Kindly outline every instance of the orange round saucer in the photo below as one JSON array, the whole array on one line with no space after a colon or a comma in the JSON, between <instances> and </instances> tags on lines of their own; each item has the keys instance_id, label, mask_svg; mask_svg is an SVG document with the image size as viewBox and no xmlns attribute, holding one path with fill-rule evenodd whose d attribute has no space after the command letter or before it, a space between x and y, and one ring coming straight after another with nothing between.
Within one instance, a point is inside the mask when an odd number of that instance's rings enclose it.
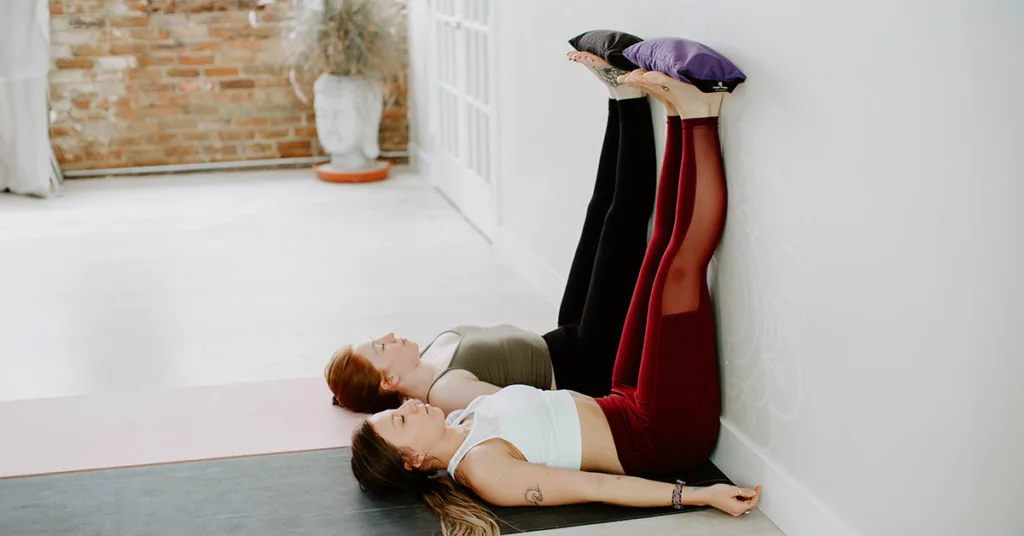
<instances>
[{"instance_id":1,"label":"orange round saucer","mask_svg":"<svg viewBox=\"0 0 1024 536\"><path fill-rule=\"evenodd\" d=\"M314 165L313 168L321 180L334 183L362 183L379 181L388 177L390 172L393 167L393 163L385 160L379 160L378 167L367 170L351 172L345 172L333 171L329 169L323 164Z\"/></svg>"}]
</instances>

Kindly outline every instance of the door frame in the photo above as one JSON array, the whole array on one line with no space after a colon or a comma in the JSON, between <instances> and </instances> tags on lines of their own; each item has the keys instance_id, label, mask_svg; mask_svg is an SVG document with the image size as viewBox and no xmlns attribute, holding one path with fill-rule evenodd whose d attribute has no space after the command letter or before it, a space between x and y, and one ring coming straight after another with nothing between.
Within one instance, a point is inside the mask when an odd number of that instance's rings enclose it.
<instances>
[{"instance_id":1,"label":"door frame","mask_svg":"<svg viewBox=\"0 0 1024 536\"><path fill-rule=\"evenodd\" d=\"M427 14L429 28L428 37L427 110L427 131L431 139L424 149L429 160L425 174L438 191L492 244L497 238L499 223L499 194L501 181L499 159L499 131L500 109L498 105L499 88L498 47L499 17L497 11L500 4L499 0L452 0L456 18L436 14L437 0L429 0ZM446 18L455 22L465 11L467 1L488 2L487 46L489 117L488 126L490 143L487 149L489 181L480 180L480 185L457 177L456 173L470 175L474 174L465 164L448 156L441 145L440 108L440 70L438 22ZM470 66L466 65L465 50L457 46L453 53L458 57L455 66L458 85L455 89L460 98L464 98L465 77ZM468 118L460 117L455 130L459 144L468 144L471 133L466 122ZM458 23L472 27L473 23L459 20ZM486 203L480 203L480 199L486 199Z\"/></svg>"}]
</instances>

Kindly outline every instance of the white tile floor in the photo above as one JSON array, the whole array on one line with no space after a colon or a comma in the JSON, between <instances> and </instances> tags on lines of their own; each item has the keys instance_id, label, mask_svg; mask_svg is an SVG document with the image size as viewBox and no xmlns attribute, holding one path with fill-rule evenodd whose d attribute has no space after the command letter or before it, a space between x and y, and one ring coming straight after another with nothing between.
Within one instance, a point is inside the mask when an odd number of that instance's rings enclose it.
<instances>
[{"instance_id":1,"label":"white tile floor","mask_svg":"<svg viewBox=\"0 0 1024 536\"><path fill-rule=\"evenodd\" d=\"M63 199L39 200L0 194L0 401L79 395L106 395L136 391L319 376L331 351L344 341L392 330L411 339L426 342L440 330L459 323L511 323L540 333L553 327L556 305L544 302L424 180L403 170L387 181L373 185L341 186L318 182L307 169L156 177L69 181ZM550 534L726 534L764 536L781 534L758 512L737 520L710 512L556 531Z\"/></svg>"},{"instance_id":2,"label":"white tile floor","mask_svg":"<svg viewBox=\"0 0 1024 536\"><path fill-rule=\"evenodd\" d=\"M405 172L377 185L339 186L319 182L303 169L286 171L70 181L64 198L46 201L0 195L0 365L0 400L319 375L329 355L341 342L390 331L426 343L433 334L458 323L508 322L539 331L550 329L556 312L495 256L487 242L420 178Z\"/></svg>"}]
</instances>

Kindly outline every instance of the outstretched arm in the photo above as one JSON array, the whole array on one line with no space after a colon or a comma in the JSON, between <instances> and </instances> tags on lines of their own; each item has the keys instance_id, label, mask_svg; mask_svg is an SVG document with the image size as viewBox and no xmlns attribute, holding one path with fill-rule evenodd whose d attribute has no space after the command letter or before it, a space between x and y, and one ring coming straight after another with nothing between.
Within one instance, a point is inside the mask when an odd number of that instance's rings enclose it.
<instances>
[{"instance_id":1,"label":"outstretched arm","mask_svg":"<svg viewBox=\"0 0 1024 536\"><path fill-rule=\"evenodd\" d=\"M634 477L551 468L527 462L511 457L501 444L483 444L473 449L458 467L458 479L487 502L499 506L550 506L579 503L598 502L633 507L671 507L675 484L660 482ZM682 487L681 505L697 506L710 505L734 516L738 516L756 507L760 496L760 487L754 490L721 484L705 488Z\"/></svg>"}]
</instances>

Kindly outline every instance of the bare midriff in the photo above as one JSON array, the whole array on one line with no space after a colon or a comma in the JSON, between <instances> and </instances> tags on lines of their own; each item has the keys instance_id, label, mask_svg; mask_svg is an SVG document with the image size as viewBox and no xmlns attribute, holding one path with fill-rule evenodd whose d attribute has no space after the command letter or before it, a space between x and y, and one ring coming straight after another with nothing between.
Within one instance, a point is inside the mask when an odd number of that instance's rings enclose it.
<instances>
[{"instance_id":1,"label":"bare midriff","mask_svg":"<svg viewBox=\"0 0 1024 536\"><path fill-rule=\"evenodd\" d=\"M604 412L592 397L573 392L572 396L576 404L580 423L582 450L581 470L617 474L625 474L619 459L611 430Z\"/></svg>"}]
</instances>

